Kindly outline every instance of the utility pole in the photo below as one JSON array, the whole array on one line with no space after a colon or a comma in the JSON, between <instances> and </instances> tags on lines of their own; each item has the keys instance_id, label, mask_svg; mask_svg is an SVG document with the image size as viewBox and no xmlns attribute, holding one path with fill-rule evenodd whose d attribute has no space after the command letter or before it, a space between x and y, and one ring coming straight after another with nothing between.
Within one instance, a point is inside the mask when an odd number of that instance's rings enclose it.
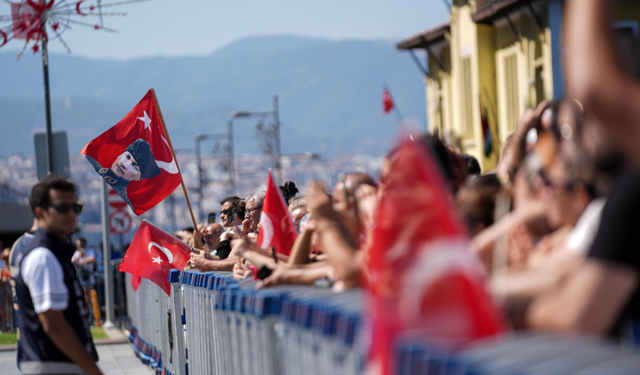
<instances>
[{"instance_id":1,"label":"utility pole","mask_svg":"<svg viewBox=\"0 0 640 375\"><path fill-rule=\"evenodd\" d=\"M40 34L42 53L43 72L44 84L45 118L46 116L46 140L47 162L47 174L49 175L53 174L53 155L52 132L50 98L49 80L48 57L47 40L44 33L46 22L46 16L43 15L40 21L41 34ZM42 7L46 5L46 0L41 0Z\"/></svg>"},{"instance_id":2,"label":"utility pole","mask_svg":"<svg viewBox=\"0 0 640 375\"><path fill-rule=\"evenodd\" d=\"M277 174L276 176L278 183L282 184L284 183L283 178L281 166L281 161L280 130L279 113L279 109L278 96L274 94L273 101L273 108L274 122L276 137L276 170Z\"/></svg>"},{"instance_id":3,"label":"utility pole","mask_svg":"<svg viewBox=\"0 0 640 375\"><path fill-rule=\"evenodd\" d=\"M202 140L202 136L199 135L195 137L195 150L197 167L199 184L198 185L199 200L198 205L198 214L201 219L203 216L203 193L204 185L202 173L201 157L200 148L200 141Z\"/></svg>"},{"instance_id":4,"label":"utility pole","mask_svg":"<svg viewBox=\"0 0 640 375\"><path fill-rule=\"evenodd\" d=\"M105 307L105 322L103 325L104 328L109 328L114 327L113 292L113 273L111 267L111 255L110 232L108 217L108 189L107 184L101 177L102 209L102 231L103 253L104 275Z\"/></svg>"},{"instance_id":5,"label":"utility pole","mask_svg":"<svg viewBox=\"0 0 640 375\"><path fill-rule=\"evenodd\" d=\"M235 116L232 114L229 118L227 123L228 129L227 129L229 149L229 165L228 163L229 171L229 182L230 190L229 194L234 195L236 190L235 181L235 168L234 157L233 124L233 120Z\"/></svg>"}]
</instances>

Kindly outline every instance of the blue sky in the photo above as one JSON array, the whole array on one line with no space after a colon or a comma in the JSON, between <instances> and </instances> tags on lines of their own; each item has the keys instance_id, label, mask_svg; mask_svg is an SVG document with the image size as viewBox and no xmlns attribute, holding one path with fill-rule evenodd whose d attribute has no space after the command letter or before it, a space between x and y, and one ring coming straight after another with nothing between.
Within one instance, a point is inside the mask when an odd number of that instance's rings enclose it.
<instances>
[{"instance_id":1,"label":"blue sky","mask_svg":"<svg viewBox=\"0 0 640 375\"><path fill-rule=\"evenodd\" d=\"M397 41L416 32L446 21L448 13L443 0L179 0L156 0L136 4L117 6L109 9L128 12L127 17L105 17L105 26L119 31L115 34L77 26L65 32L63 37L75 55L95 58L130 59L155 55L168 55L172 56L209 54L220 47L246 36L278 34L288 34L325 37L335 39L366 39L381 38ZM17 50L22 47L21 41L15 39L3 47L2 51ZM53 52L65 52L59 41L52 41L49 48ZM9 4L0 2L0 14L10 14ZM95 22L89 16L82 21ZM119 0L103 0L104 4ZM83 5L93 3L97 1L85 1ZM67 0L69 4L75 4L75 0Z\"/></svg>"}]
</instances>

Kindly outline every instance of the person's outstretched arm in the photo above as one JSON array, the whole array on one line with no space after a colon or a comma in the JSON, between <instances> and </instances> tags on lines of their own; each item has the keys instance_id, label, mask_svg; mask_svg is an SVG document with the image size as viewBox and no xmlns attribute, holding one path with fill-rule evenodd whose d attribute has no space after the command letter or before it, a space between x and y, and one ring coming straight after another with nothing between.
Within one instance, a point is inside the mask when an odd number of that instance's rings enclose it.
<instances>
[{"instance_id":1,"label":"person's outstretched arm","mask_svg":"<svg viewBox=\"0 0 640 375\"><path fill-rule=\"evenodd\" d=\"M312 237L313 233L316 228L315 222L310 221L308 225L302 230L300 234L297 238L294 244L291 252L289 258L289 264L294 265L299 265L309 263L309 256L311 252L312 248Z\"/></svg>"},{"instance_id":2,"label":"person's outstretched arm","mask_svg":"<svg viewBox=\"0 0 640 375\"><path fill-rule=\"evenodd\" d=\"M338 216L331 206L331 199L325 191L323 183L314 182L309 185L307 191L307 207L317 224L317 232L319 233L321 241L321 247L326 254L329 262L335 270L337 276L344 282L347 287L356 287L359 283L359 270L361 265L355 256L356 250L355 246L349 241L348 237L342 228L340 220Z\"/></svg>"},{"instance_id":3,"label":"person's outstretched arm","mask_svg":"<svg viewBox=\"0 0 640 375\"><path fill-rule=\"evenodd\" d=\"M609 0L571 0L567 2L565 22L566 41L565 70L568 96L580 101L586 111L592 114L603 124L610 135L633 158L640 159L640 148L636 147L640 139L640 101L640 83L624 70L617 54L611 26L611 7L614 2Z\"/></svg>"}]
</instances>

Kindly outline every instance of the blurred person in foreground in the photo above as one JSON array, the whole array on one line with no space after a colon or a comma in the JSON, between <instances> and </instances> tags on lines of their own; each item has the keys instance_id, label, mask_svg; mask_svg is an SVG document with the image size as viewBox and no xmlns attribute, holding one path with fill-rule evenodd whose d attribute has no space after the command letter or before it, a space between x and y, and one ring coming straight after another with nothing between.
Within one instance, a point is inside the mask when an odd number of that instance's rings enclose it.
<instances>
[{"instance_id":1,"label":"blurred person in foreground","mask_svg":"<svg viewBox=\"0 0 640 375\"><path fill-rule=\"evenodd\" d=\"M576 331L606 334L617 337L625 336L640 318L640 261L638 229L640 225L640 173L635 167L618 178L603 210L601 224L586 260L565 283L535 300L527 311L527 323L531 328L560 331ZM572 0L567 2L565 31L568 50L565 69L569 94L577 99L601 123L603 128L635 164L640 157L640 150L637 146L640 136L640 83L623 69L616 51L611 29L611 2L602 0Z\"/></svg>"},{"instance_id":2,"label":"blurred person in foreground","mask_svg":"<svg viewBox=\"0 0 640 375\"><path fill-rule=\"evenodd\" d=\"M82 205L78 203L75 185L68 180L57 177L48 177L34 185L30 193L29 200L32 211L39 224L33 238L22 252L23 257L18 263L15 279L17 299L21 314L20 329L20 344L18 348L18 360L20 371L24 374L51 374L55 373L78 374L102 374L96 364L98 356L90 333L84 296L71 259L76 249L68 240L70 235L75 231L79 214L82 210Z\"/></svg>"},{"instance_id":3,"label":"blurred person in foreground","mask_svg":"<svg viewBox=\"0 0 640 375\"><path fill-rule=\"evenodd\" d=\"M545 204L547 220L550 226L558 229L541 239L523 267L503 273L495 274L492 279L492 288L494 295L501 299L506 307L515 312L522 312L530 301L552 290L566 281L583 263L596 235L608 190L603 188L608 184L601 182L610 178L609 174L621 166L611 165L610 172L600 171L595 167L596 162L607 155L611 155L611 144L605 135L598 137L594 144L595 148L585 150L582 145L588 142L589 133L597 130L596 124L582 113L571 100L564 100L553 104L552 108L555 113L551 116L544 116L540 130L538 140L544 142L545 137L555 144L552 150L553 158L541 172L545 187L543 198ZM553 120L549 125L546 121L547 117Z\"/></svg>"}]
</instances>

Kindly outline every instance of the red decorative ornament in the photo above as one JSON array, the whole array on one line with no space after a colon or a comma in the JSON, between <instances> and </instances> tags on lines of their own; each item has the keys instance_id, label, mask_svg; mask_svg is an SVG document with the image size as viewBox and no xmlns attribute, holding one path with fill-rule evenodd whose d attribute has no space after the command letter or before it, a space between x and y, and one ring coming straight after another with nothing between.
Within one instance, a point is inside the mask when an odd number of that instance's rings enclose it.
<instances>
[{"instance_id":1,"label":"red decorative ornament","mask_svg":"<svg viewBox=\"0 0 640 375\"><path fill-rule=\"evenodd\" d=\"M24 0L17 2L10 2L10 14L0 14L0 47L4 46L10 39L24 39L24 46L18 54L17 59L28 46L29 42L33 40L40 41L44 37L46 43L51 39L59 39L68 52L72 52L62 38L62 34L71 26L82 26L99 30L114 32L117 30L104 27L102 23L102 16L123 16L127 13L119 12L103 12L101 8L140 2L148 0L129 0L112 2L103 4L101 0L83 0L78 1L58 0L50 0L43 3L39 0ZM87 11L100 17L100 22L96 24L85 22L73 18L79 16L83 17L88 15ZM34 53L40 49L33 46ZM94 4L82 4L90 1Z\"/></svg>"},{"instance_id":2,"label":"red decorative ornament","mask_svg":"<svg viewBox=\"0 0 640 375\"><path fill-rule=\"evenodd\" d=\"M33 52L36 53L39 51L39 44L38 46L37 41L32 47Z\"/></svg>"}]
</instances>

